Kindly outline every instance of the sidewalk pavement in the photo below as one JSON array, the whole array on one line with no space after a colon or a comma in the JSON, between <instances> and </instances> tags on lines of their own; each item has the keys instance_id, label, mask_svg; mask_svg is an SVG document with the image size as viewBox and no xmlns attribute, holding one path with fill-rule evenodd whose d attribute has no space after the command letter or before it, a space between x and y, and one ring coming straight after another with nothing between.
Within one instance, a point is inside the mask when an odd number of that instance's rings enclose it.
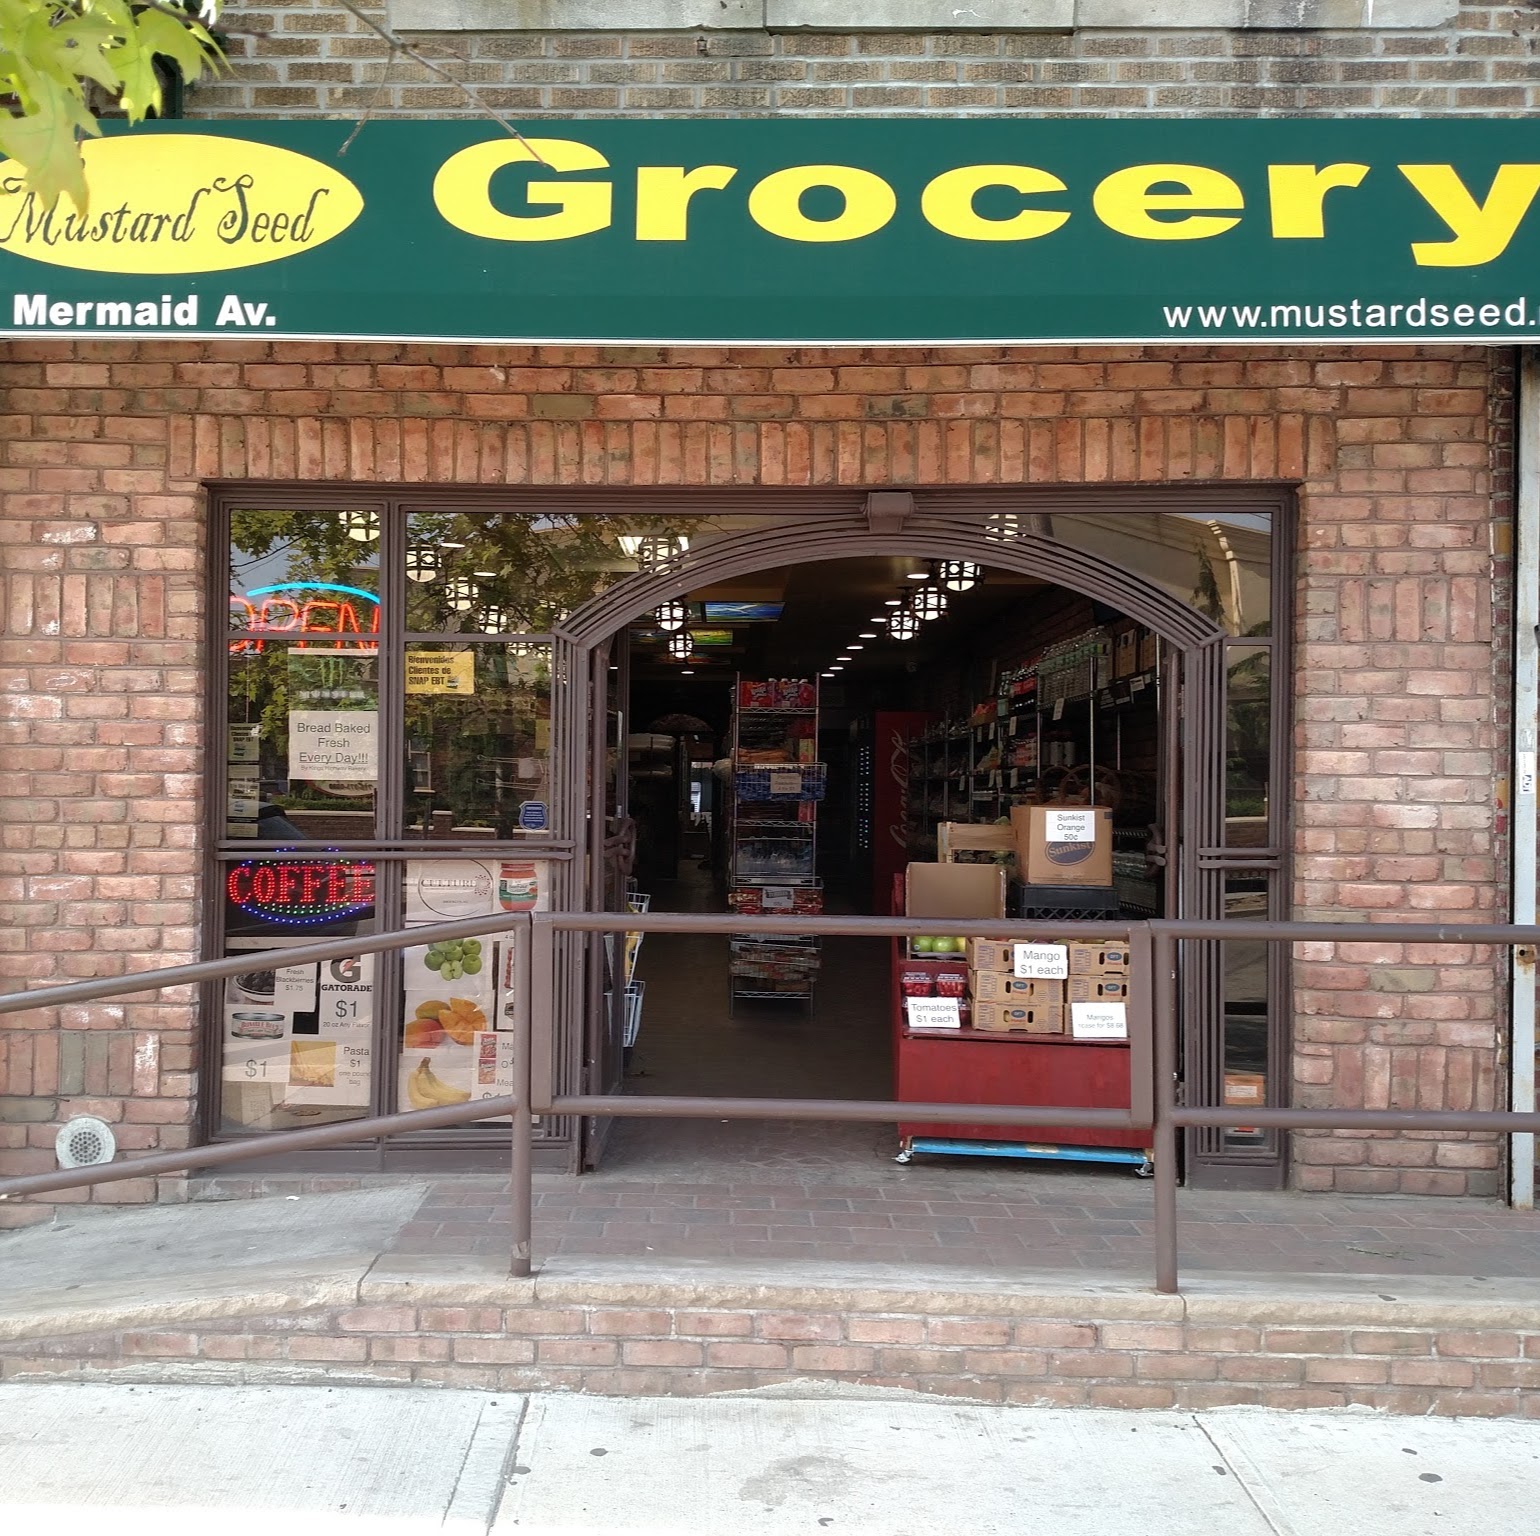
<instances>
[{"instance_id":1,"label":"sidewalk pavement","mask_svg":"<svg viewBox=\"0 0 1540 1536\"><path fill-rule=\"evenodd\" d=\"M892 1392L775 1398L751 1395L703 1400L494 1395L446 1390L284 1387L127 1387L94 1385L0 1385L0 1528L24 1536L108 1529L118 1536L566 1536L964 1536L1405 1536L1531 1536L1540 1502L1540 1424L1234 1409L1188 1414L945 1405Z\"/></svg>"}]
</instances>

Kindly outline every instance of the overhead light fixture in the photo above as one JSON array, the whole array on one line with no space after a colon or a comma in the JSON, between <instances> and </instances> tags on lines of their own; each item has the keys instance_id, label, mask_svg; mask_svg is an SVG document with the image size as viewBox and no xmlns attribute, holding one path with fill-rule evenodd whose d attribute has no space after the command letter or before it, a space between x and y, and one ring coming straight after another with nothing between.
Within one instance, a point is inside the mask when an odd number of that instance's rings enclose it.
<instances>
[{"instance_id":1,"label":"overhead light fixture","mask_svg":"<svg viewBox=\"0 0 1540 1536\"><path fill-rule=\"evenodd\" d=\"M916 571L912 571L905 574L905 579L913 581L926 581L930 579L930 574L929 570L923 569Z\"/></svg>"},{"instance_id":2,"label":"overhead light fixture","mask_svg":"<svg viewBox=\"0 0 1540 1536\"><path fill-rule=\"evenodd\" d=\"M846 654L841 654L836 657L836 660L843 663L847 663L853 660L853 656Z\"/></svg>"},{"instance_id":3,"label":"overhead light fixture","mask_svg":"<svg viewBox=\"0 0 1540 1536\"><path fill-rule=\"evenodd\" d=\"M929 585L918 589L913 593L910 610L916 618L923 622L929 622L939 618L946 612L948 601L945 592L938 586Z\"/></svg>"},{"instance_id":4,"label":"overhead light fixture","mask_svg":"<svg viewBox=\"0 0 1540 1536\"><path fill-rule=\"evenodd\" d=\"M960 593L970 590L977 584L981 575L981 567L974 562L957 559L950 559L941 561L938 572L940 581L947 590Z\"/></svg>"},{"instance_id":5,"label":"overhead light fixture","mask_svg":"<svg viewBox=\"0 0 1540 1536\"><path fill-rule=\"evenodd\" d=\"M479 620L482 629L487 632L500 631L510 627L511 620L508 610L500 604L493 603L486 606L481 612Z\"/></svg>"},{"instance_id":6,"label":"overhead light fixture","mask_svg":"<svg viewBox=\"0 0 1540 1536\"><path fill-rule=\"evenodd\" d=\"M862 644L851 643L848 647L849 650L854 651L859 651L865 648Z\"/></svg>"},{"instance_id":7,"label":"overhead light fixture","mask_svg":"<svg viewBox=\"0 0 1540 1536\"><path fill-rule=\"evenodd\" d=\"M658 628L666 630L671 634L677 629L683 629L690 616L690 610L676 597L672 597L665 603L660 603L652 616L657 620Z\"/></svg>"},{"instance_id":8,"label":"overhead light fixture","mask_svg":"<svg viewBox=\"0 0 1540 1536\"><path fill-rule=\"evenodd\" d=\"M669 534L649 534L645 535L620 535L618 541L622 552L637 561L639 569L648 569L688 550L689 540L685 535Z\"/></svg>"},{"instance_id":9,"label":"overhead light fixture","mask_svg":"<svg viewBox=\"0 0 1540 1536\"><path fill-rule=\"evenodd\" d=\"M843 671L843 666L832 666L829 670L828 676Z\"/></svg>"},{"instance_id":10,"label":"overhead light fixture","mask_svg":"<svg viewBox=\"0 0 1540 1536\"><path fill-rule=\"evenodd\" d=\"M821 676L826 678L835 676L835 671L829 670L820 674Z\"/></svg>"},{"instance_id":11,"label":"overhead light fixture","mask_svg":"<svg viewBox=\"0 0 1540 1536\"><path fill-rule=\"evenodd\" d=\"M876 632L861 632L860 637L863 640L875 639L879 637ZM881 622L881 620L877 620L876 622Z\"/></svg>"},{"instance_id":12,"label":"overhead light fixture","mask_svg":"<svg viewBox=\"0 0 1540 1536\"><path fill-rule=\"evenodd\" d=\"M459 612L468 611L474 604L477 594L477 588L469 578L459 577L446 582L445 597L450 608Z\"/></svg>"},{"instance_id":13,"label":"overhead light fixture","mask_svg":"<svg viewBox=\"0 0 1540 1536\"><path fill-rule=\"evenodd\" d=\"M1005 542L1016 538L1022 533L1022 523L1017 514L1010 512L998 512L990 515L985 524L985 537L995 542Z\"/></svg>"},{"instance_id":14,"label":"overhead light fixture","mask_svg":"<svg viewBox=\"0 0 1540 1536\"><path fill-rule=\"evenodd\" d=\"M694 668L683 668L680 672L679 676L694 676Z\"/></svg>"},{"instance_id":15,"label":"overhead light fixture","mask_svg":"<svg viewBox=\"0 0 1540 1536\"><path fill-rule=\"evenodd\" d=\"M889 631L892 638L902 641L912 640L919 633L920 621L912 613L900 612L893 615L889 622Z\"/></svg>"},{"instance_id":16,"label":"overhead light fixture","mask_svg":"<svg viewBox=\"0 0 1540 1536\"><path fill-rule=\"evenodd\" d=\"M884 600L885 607L897 607L902 606L904 599L900 597L895 597Z\"/></svg>"},{"instance_id":17,"label":"overhead light fixture","mask_svg":"<svg viewBox=\"0 0 1540 1536\"><path fill-rule=\"evenodd\" d=\"M348 538L361 543L377 540L380 535L380 520L378 512L361 510L345 512L342 517L343 526Z\"/></svg>"},{"instance_id":18,"label":"overhead light fixture","mask_svg":"<svg viewBox=\"0 0 1540 1536\"><path fill-rule=\"evenodd\" d=\"M442 569L442 561L438 550L432 546L420 544L408 545L405 558L407 578L415 583L425 583L434 579Z\"/></svg>"},{"instance_id":19,"label":"overhead light fixture","mask_svg":"<svg viewBox=\"0 0 1540 1536\"><path fill-rule=\"evenodd\" d=\"M690 658L694 648L692 638L687 634L677 634L670 637L667 643L668 652L671 657L678 660L686 660Z\"/></svg>"}]
</instances>

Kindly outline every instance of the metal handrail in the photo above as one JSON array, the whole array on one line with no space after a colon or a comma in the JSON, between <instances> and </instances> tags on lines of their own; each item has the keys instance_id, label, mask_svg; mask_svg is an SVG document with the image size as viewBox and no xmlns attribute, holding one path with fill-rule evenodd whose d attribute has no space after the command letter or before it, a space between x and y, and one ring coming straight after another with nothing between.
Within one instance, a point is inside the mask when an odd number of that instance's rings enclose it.
<instances>
[{"instance_id":1,"label":"metal handrail","mask_svg":"<svg viewBox=\"0 0 1540 1536\"><path fill-rule=\"evenodd\" d=\"M877 1101L559 1094L554 1087L554 943L558 932L814 933L887 938L933 932L935 919L646 913L538 913L469 919L327 941L0 996L0 1015L147 992L231 976L266 958L292 965L390 951L413 944L496 933L509 933L514 944L516 1063L512 1096L269 1134L252 1141L211 1144L103 1165L0 1180L0 1200L242 1161L408 1130L443 1128L510 1115L514 1276L532 1272L532 1113L880 1121L966 1118L979 1124L1048 1123L1153 1130L1156 1290L1177 1292L1177 1133L1181 1128L1250 1125L1290 1129L1449 1130L1499 1134L1540 1131L1540 1113L1496 1110L1310 1109L1186 1105L1177 1103L1176 944L1244 939L1270 943L1359 941L1508 947L1540 944L1540 926L1224 920L1000 921L967 923L972 936L1022 939L1079 932L1100 938L1127 937L1134 969L1129 1015L1131 1095L1129 1110Z\"/></svg>"}]
</instances>

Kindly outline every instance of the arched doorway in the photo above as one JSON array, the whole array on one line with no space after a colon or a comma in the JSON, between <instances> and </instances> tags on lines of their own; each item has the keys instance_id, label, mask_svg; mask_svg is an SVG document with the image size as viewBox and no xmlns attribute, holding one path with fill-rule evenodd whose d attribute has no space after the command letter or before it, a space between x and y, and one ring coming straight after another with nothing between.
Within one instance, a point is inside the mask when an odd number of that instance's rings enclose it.
<instances>
[{"instance_id":1,"label":"arched doorway","mask_svg":"<svg viewBox=\"0 0 1540 1536\"><path fill-rule=\"evenodd\" d=\"M1162 640L1161 686L1171 704L1163 718L1165 774L1156 840L1169 896L1168 912L1191 917L1222 916L1227 909L1227 879L1258 856L1229 848L1226 832L1226 647L1237 639L1233 631L1143 572L1053 536L1036 507L1019 493L945 498L878 491L806 517L787 507L780 516L711 541L706 547L674 551L575 610L557 633L556 667L565 681L557 777L571 795L571 826L587 828L570 895L592 908L615 910L624 839L606 788L607 734L615 712L607 708L611 642L633 621L690 590L771 568L815 564L859 555L970 561L1046 580L1118 609ZM569 1080L597 1093L619 1090L621 1007L603 1008L603 956L574 937L564 1060ZM1224 1092L1226 1004L1222 957L1210 945L1183 956L1184 1076ZM1204 1182L1277 1182L1282 1150L1275 1141L1265 1157L1240 1157L1211 1138L1188 1144L1189 1169L1217 1171ZM1283 1054L1275 1050L1270 1098L1283 1103ZM1266 855L1278 856L1277 835L1268 836ZM1283 708L1275 692L1270 705L1276 718ZM603 1128L591 1127L589 1144L596 1145Z\"/></svg>"}]
</instances>

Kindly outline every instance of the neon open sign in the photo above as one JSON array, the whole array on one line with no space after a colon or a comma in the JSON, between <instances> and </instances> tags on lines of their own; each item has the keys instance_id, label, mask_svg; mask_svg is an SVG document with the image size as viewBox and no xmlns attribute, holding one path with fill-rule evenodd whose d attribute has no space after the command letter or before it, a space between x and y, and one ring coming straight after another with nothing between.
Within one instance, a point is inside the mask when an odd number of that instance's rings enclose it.
<instances>
[{"instance_id":1,"label":"neon open sign","mask_svg":"<svg viewBox=\"0 0 1540 1536\"><path fill-rule=\"evenodd\" d=\"M230 598L232 629L298 635L344 637L322 647L308 640L298 640L297 645L331 650L350 649L374 652L380 627L378 595L355 587L330 582L292 582L257 588ZM263 640L239 640L231 643L231 654L258 654L265 648Z\"/></svg>"},{"instance_id":2,"label":"neon open sign","mask_svg":"<svg viewBox=\"0 0 1540 1536\"><path fill-rule=\"evenodd\" d=\"M318 924L336 921L366 910L373 905L375 866L370 861L277 860L273 861L247 861L232 867L227 876L226 889L229 902L250 916L268 922L287 924Z\"/></svg>"}]
</instances>

